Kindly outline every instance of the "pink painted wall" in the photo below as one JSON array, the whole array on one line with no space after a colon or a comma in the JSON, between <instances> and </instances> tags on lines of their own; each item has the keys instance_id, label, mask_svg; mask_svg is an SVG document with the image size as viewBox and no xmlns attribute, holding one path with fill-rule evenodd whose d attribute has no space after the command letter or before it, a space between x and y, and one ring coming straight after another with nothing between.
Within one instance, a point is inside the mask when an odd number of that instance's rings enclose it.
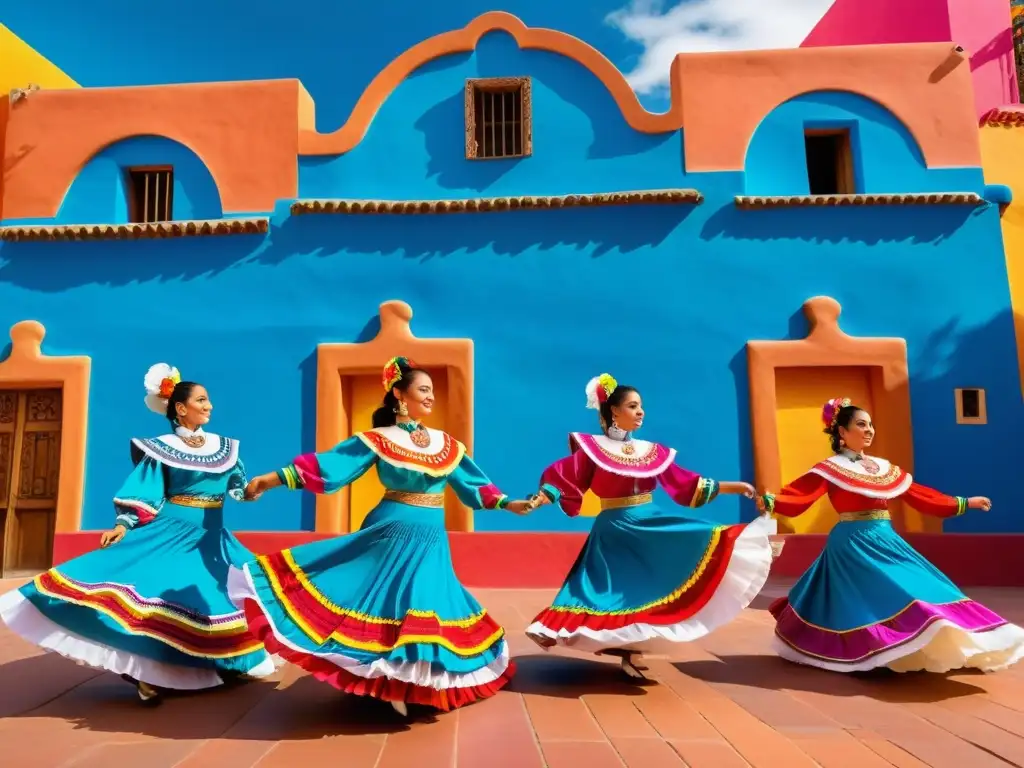
<instances>
[{"instance_id":1,"label":"pink painted wall","mask_svg":"<svg viewBox=\"0 0 1024 768\"><path fill-rule=\"evenodd\" d=\"M1011 104L1016 104L1019 100L1013 50L1009 0L947 0L953 40L969 52L975 93L976 107L980 116L992 109Z\"/></svg>"},{"instance_id":2,"label":"pink painted wall","mask_svg":"<svg viewBox=\"0 0 1024 768\"><path fill-rule=\"evenodd\" d=\"M837 0L803 42L801 47L950 41L965 48L969 55L975 94L976 109L979 117L994 108L1019 103L1012 39L1009 0Z\"/></svg>"},{"instance_id":3,"label":"pink painted wall","mask_svg":"<svg viewBox=\"0 0 1024 768\"><path fill-rule=\"evenodd\" d=\"M938 42L951 40L949 13L946 0L837 0L803 42L802 47L840 46L846 45L927 42ZM973 0L980 3L989 0Z\"/></svg>"}]
</instances>

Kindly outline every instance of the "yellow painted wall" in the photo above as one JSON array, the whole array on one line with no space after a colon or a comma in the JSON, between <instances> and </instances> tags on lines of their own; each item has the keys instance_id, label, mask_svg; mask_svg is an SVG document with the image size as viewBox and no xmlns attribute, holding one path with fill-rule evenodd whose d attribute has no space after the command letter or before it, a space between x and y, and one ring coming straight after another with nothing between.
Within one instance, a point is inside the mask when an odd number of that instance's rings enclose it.
<instances>
[{"instance_id":1,"label":"yellow painted wall","mask_svg":"<svg viewBox=\"0 0 1024 768\"><path fill-rule=\"evenodd\" d=\"M30 83L34 83L45 89L66 89L79 87L77 83L5 26L0 23L0 97L7 95L12 88L24 88Z\"/></svg>"},{"instance_id":2,"label":"yellow painted wall","mask_svg":"<svg viewBox=\"0 0 1024 768\"><path fill-rule=\"evenodd\" d=\"M776 371L776 412L782 482L788 483L805 473L816 463L832 455L828 438L823 432L821 413L824 403L835 397L847 397L871 412L873 407L868 369L839 367L827 368L781 368ZM796 518L778 517L779 533L828 533L836 521L836 513L826 497L815 503L807 512Z\"/></svg>"},{"instance_id":3,"label":"yellow painted wall","mask_svg":"<svg viewBox=\"0 0 1024 768\"><path fill-rule=\"evenodd\" d=\"M980 129L983 168L986 182L990 184L1002 184L1011 188L1014 200L1003 213L1001 218L1005 254L1014 319L1019 372L1024 385L1024 127L985 126Z\"/></svg>"},{"instance_id":4,"label":"yellow painted wall","mask_svg":"<svg viewBox=\"0 0 1024 768\"><path fill-rule=\"evenodd\" d=\"M371 420L373 411L380 406L383 398L383 392L379 375L351 377L346 384L349 388L352 406L350 410L353 433L370 430L372 426ZM350 501L351 531L359 530L366 517L379 502L384 492L375 470L372 470L352 484ZM447 380L446 371L431 371L435 392L435 403L432 416L426 425L436 429L446 430Z\"/></svg>"}]
</instances>

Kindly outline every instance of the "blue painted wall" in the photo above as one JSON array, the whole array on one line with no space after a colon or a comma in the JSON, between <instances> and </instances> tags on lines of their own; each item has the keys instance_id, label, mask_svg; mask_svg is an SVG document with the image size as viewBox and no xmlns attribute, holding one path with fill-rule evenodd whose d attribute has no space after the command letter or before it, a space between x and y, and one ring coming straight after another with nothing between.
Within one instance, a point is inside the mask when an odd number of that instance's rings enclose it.
<instances>
[{"instance_id":1,"label":"blue painted wall","mask_svg":"<svg viewBox=\"0 0 1024 768\"><path fill-rule=\"evenodd\" d=\"M980 170L928 171L901 125L875 105L850 94L811 94L784 105L766 119L750 144L747 173L684 174L682 137L633 134L598 82L569 62L546 54L518 52L504 35L492 35L477 53L435 62L404 83L378 114L364 143L342 158L301 162L301 196L417 198L697 187L707 198L699 207L638 207L440 216L290 217L282 200L269 237L206 238L135 242L4 244L0 249L0 327L31 317L46 324L48 353L88 353L94 360L85 527L99 528L111 522L110 497L128 469L127 437L161 432L163 424L143 407L141 379L149 364L167 360L209 386L216 408L213 429L241 438L244 459L253 472L275 468L315 442L315 345L366 339L381 301L399 298L412 304L417 336L471 337L476 345L476 459L506 491L516 495L532 492L542 467L564 452L567 431L594 427L594 414L582 408L584 382L604 369L642 388L650 418L643 435L676 446L683 464L722 479L752 477L745 341L802 337L807 332L798 309L809 296L827 294L842 302L844 330L855 335L904 337L910 346L917 477L954 493L990 493L996 509L947 523L947 530L1021 530L1015 468L1004 449L1024 426L998 214L996 208L905 207L739 211L731 203L736 193L805 193L800 142L804 124L825 120L856 121L860 172L867 192L983 191ZM534 158L473 164L463 158L462 87L467 75L534 75ZM230 506L228 525L249 530L312 528L311 497L278 492L256 505ZM548 508L528 518L490 512L477 514L477 529L571 530L588 527ZM958 386L985 387L992 424L984 427L955 426L951 391ZM64 206L70 212L88 204L78 187L106 201L110 192L91 163ZM93 163L124 163L131 152L169 153L173 146L144 139L111 148ZM699 512L711 520L730 521L752 517L752 506L727 498ZM204 200L205 171L187 163L179 168L184 196L197 206Z\"/></svg>"}]
</instances>

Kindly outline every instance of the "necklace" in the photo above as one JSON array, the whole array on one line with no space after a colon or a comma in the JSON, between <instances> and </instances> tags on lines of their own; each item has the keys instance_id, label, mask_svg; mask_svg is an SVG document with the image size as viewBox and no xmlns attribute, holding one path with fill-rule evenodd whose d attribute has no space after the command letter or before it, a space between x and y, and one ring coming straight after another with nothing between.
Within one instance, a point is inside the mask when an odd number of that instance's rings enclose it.
<instances>
[{"instance_id":1,"label":"necklace","mask_svg":"<svg viewBox=\"0 0 1024 768\"><path fill-rule=\"evenodd\" d=\"M398 422L397 426L401 429L409 434L412 443L419 448L428 448L432 440L429 433L422 425L412 421L408 422Z\"/></svg>"},{"instance_id":2,"label":"necklace","mask_svg":"<svg viewBox=\"0 0 1024 768\"><path fill-rule=\"evenodd\" d=\"M635 448L633 444L631 439L627 439L621 446L621 450L624 455L630 456L635 453Z\"/></svg>"}]
</instances>

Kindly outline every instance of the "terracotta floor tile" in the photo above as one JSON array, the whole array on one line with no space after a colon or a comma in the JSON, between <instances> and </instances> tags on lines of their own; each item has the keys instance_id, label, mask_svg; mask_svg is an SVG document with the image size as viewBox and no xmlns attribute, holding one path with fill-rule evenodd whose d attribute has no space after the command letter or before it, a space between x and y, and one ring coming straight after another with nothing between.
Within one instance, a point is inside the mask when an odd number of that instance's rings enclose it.
<instances>
[{"instance_id":1,"label":"terracotta floor tile","mask_svg":"<svg viewBox=\"0 0 1024 768\"><path fill-rule=\"evenodd\" d=\"M906 707L912 712L968 743L976 745L984 745L985 750L998 756L1013 765L1024 765L1024 739L1014 735L984 721L968 715L964 715L934 704L911 704Z\"/></svg>"},{"instance_id":2,"label":"terracotta floor tile","mask_svg":"<svg viewBox=\"0 0 1024 768\"><path fill-rule=\"evenodd\" d=\"M721 735L692 707L663 684L646 689L644 696L635 697L634 703L647 720L664 739L700 740L722 740Z\"/></svg>"},{"instance_id":3,"label":"terracotta floor tile","mask_svg":"<svg viewBox=\"0 0 1024 768\"><path fill-rule=\"evenodd\" d=\"M409 730L388 735L376 768L407 768L416 764L427 766L447 767L454 765L457 746L456 742L460 715L459 710L437 716L432 722L415 723Z\"/></svg>"},{"instance_id":4,"label":"terracotta floor tile","mask_svg":"<svg viewBox=\"0 0 1024 768\"><path fill-rule=\"evenodd\" d=\"M805 753L823 768L889 768L890 764L876 753L847 733L841 731L825 733L805 734L790 734L791 740Z\"/></svg>"},{"instance_id":5,"label":"terracotta floor tile","mask_svg":"<svg viewBox=\"0 0 1024 768\"><path fill-rule=\"evenodd\" d=\"M329 736L325 738L280 742L257 763L258 768L297 768L304 765L343 765L347 768L374 768L383 748L383 738L371 736Z\"/></svg>"},{"instance_id":6,"label":"terracotta floor tile","mask_svg":"<svg viewBox=\"0 0 1024 768\"><path fill-rule=\"evenodd\" d=\"M460 709L458 713L457 752L456 768L543 768L543 763L535 735L522 696L502 691L495 697Z\"/></svg>"},{"instance_id":7,"label":"terracotta floor tile","mask_svg":"<svg viewBox=\"0 0 1024 768\"><path fill-rule=\"evenodd\" d=\"M691 704L742 756L756 768L773 768L778 765L787 768L813 768L814 762L787 738L770 728L737 704L711 688L705 683L687 676L670 665L658 662L656 668L657 677Z\"/></svg>"},{"instance_id":8,"label":"terracotta floor tile","mask_svg":"<svg viewBox=\"0 0 1024 768\"><path fill-rule=\"evenodd\" d=\"M872 731L862 730L850 730L849 734L896 768L928 768L927 764L921 761L898 746L893 744Z\"/></svg>"},{"instance_id":9,"label":"terracotta floor tile","mask_svg":"<svg viewBox=\"0 0 1024 768\"><path fill-rule=\"evenodd\" d=\"M548 768L623 768L624 763L610 743L606 742L564 741L554 741L552 742L542 742L541 748Z\"/></svg>"},{"instance_id":10,"label":"terracotta floor tile","mask_svg":"<svg viewBox=\"0 0 1024 768\"><path fill-rule=\"evenodd\" d=\"M544 653L521 633L526 622L550 600L555 590L480 590L477 596L506 627L520 671L508 688L489 700L444 715L414 709L409 719L399 718L386 703L345 695L289 666L271 681L170 698L156 711L139 707L133 688L112 675L77 666L58 656L43 654L0 626L0 763L24 768L132 764L156 768L240 768L334 764L399 768L414 764L443 768L605 768L681 768L881 768L1003 768L1012 763L1024 765L1024 664L990 676L965 670L947 675L907 674L838 675L784 662L769 651L774 622L765 609L772 595L785 593L785 585L771 583L753 605L730 624L692 644L661 643L648 656L654 683L640 686L622 675L615 660L559 649ZM1024 590L986 590L981 600L1012 620L1024 621Z\"/></svg>"},{"instance_id":11,"label":"terracotta floor tile","mask_svg":"<svg viewBox=\"0 0 1024 768\"><path fill-rule=\"evenodd\" d=\"M670 744L689 768L750 768L750 764L729 744L724 741L688 741L670 740Z\"/></svg>"},{"instance_id":12,"label":"terracotta floor tile","mask_svg":"<svg viewBox=\"0 0 1024 768\"><path fill-rule=\"evenodd\" d=\"M583 700L603 733L610 739L644 739L657 737L658 733L635 705L635 700L643 697L631 697L602 694L584 695Z\"/></svg>"},{"instance_id":13,"label":"terracotta floor tile","mask_svg":"<svg viewBox=\"0 0 1024 768\"><path fill-rule=\"evenodd\" d=\"M523 697L533 728L541 742L552 740L581 740L604 741L605 737L592 714L582 699L527 695Z\"/></svg>"},{"instance_id":14,"label":"terracotta floor tile","mask_svg":"<svg viewBox=\"0 0 1024 768\"><path fill-rule=\"evenodd\" d=\"M120 764L126 765L165 766L175 766L197 746L197 742L177 740L160 740L143 742L106 744L92 749L78 759L66 765L75 768L108 768Z\"/></svg>"},{"instance_id":15,"label":"terracotta floor tile","mask_svg":"<svg viewBox=\"0 0 1024 768\"><path fill-rule=\"evenodd\" d=\"M991 701L984 697L966 697L962 699L957 699L941 702L942 706L960 714L972 716L1015 735L1024 738L1024 717L1021 713Z\"/></svg>"},{"instance_id":16,"label":"terracotta floor tile","mask_svg":"<svg viewBox=\"0 0 1024 768\"><path fill-rule=\"evenodd\" d=\"M173 768L208 768L212 766L219 768L252 768L278 744L274 741L239 740L229 739L209 740L200 745Z\"/></svg>"},{"instance_id":17,"label":"terracotta floor tile","mask_svg":"<svg viewBox=\"0 0 1024 768\"><path fill-rule=\"evenodd\" d=\"M685 768L683 761L672 747L660 738L612 738L612 745L627 768Z\"/></svg>"}]
</instances>

